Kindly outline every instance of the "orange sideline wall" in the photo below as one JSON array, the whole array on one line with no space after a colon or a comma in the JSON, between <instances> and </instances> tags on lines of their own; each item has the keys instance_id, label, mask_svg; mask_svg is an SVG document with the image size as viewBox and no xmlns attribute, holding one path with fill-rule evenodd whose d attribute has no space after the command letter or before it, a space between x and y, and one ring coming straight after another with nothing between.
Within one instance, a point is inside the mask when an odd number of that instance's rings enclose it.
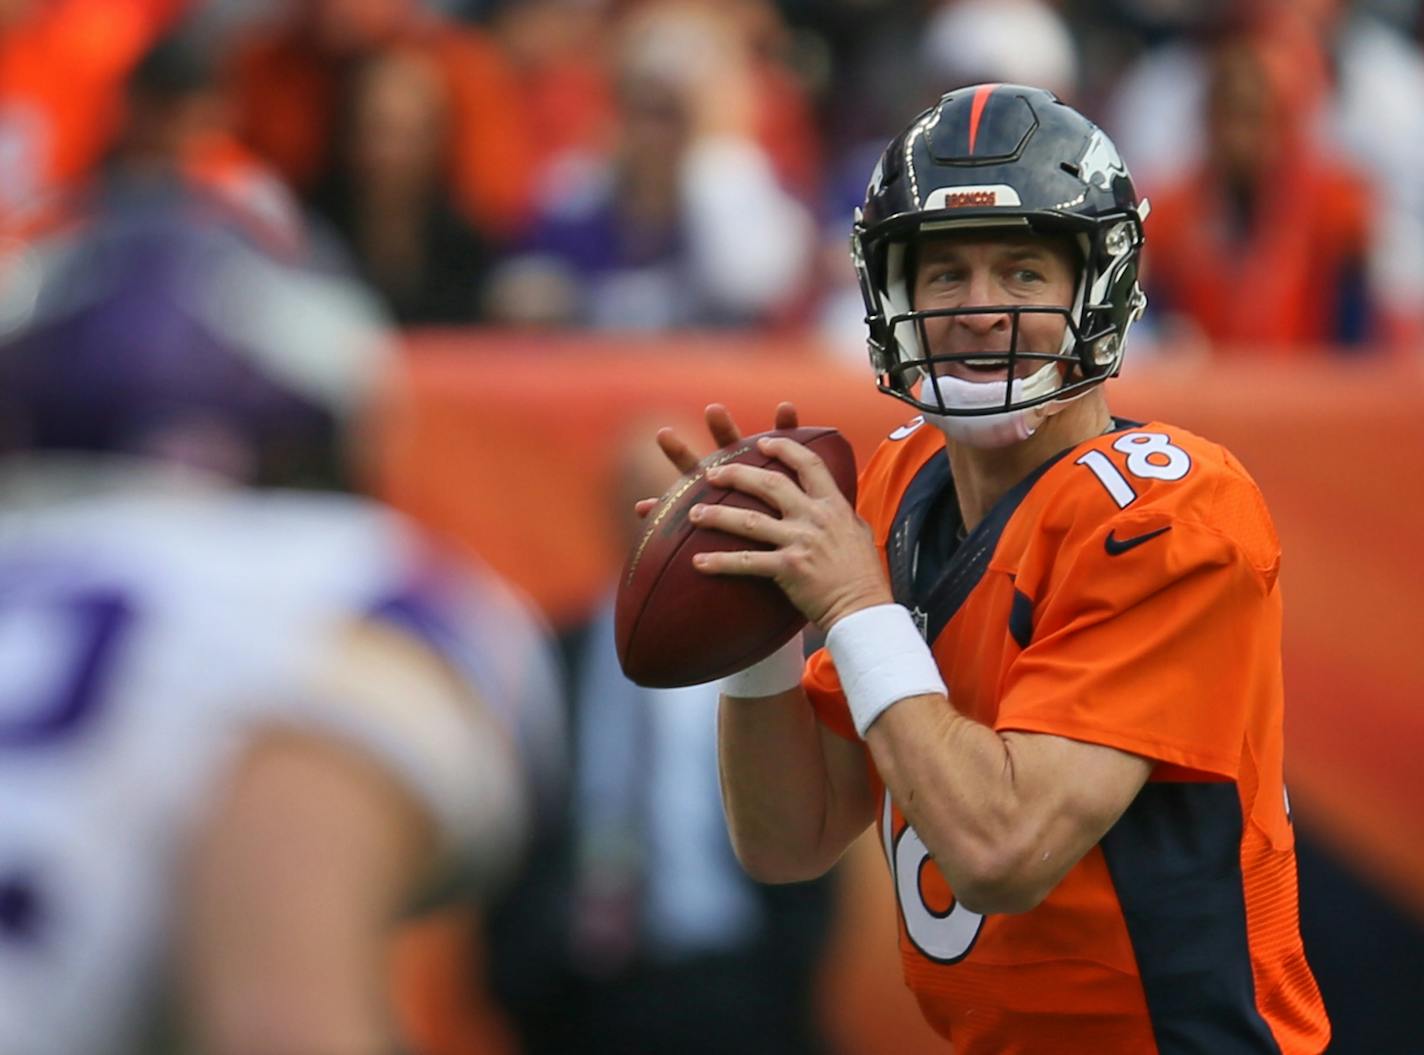
<instances>
[{"instance_id":1,"label":"orange sideline wall","mask_svg":"<svg viewBox=\"0 0 1424 1055\"><path fill-rule=\"evenodd\" d=\"M1424 916L1424 804L1416 769L1424 755L1424 624L1418 595L1424 588L1424 361L1319 357L1286 364L1223 359L1219 364L1146 362L1110 384L1111 404L1120 416L1179 424L1228 445L1256 477L1273 511L1284 548L1288 773L1296 813L1399 901ZM747 432L767 428L777 400L795 400L805 423L840 426L863 459L912 409L875 392L868 373L803 343L716 337L628 338L429 333L410 338L404 383L381 415L372 459L379 492L522 586L557 624L579 620L611 582L622 560L609 523L615 453L632 427L645 427L650 444L656 422L697 416L708 401L726 402ZM916 1051L918 1018L899 984L883 865L860 853L826 986L828 1015L850 1052Z\"/></svg>"}]
</instances>

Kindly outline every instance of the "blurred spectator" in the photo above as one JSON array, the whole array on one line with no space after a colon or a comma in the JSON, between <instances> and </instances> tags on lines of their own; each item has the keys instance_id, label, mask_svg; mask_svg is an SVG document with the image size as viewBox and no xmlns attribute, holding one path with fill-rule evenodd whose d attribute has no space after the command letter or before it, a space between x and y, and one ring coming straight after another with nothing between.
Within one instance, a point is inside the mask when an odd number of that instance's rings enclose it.
<instances>
[{"instance_id":1,"label":"blurred spectator","mask_svg":"<svg viewBox=\"0 0 1424 1055\"><path fill-rule=\"evenodd\" d=\"M16 212L88 173L108 149L122 113L122 88L132 68L152 43L182 14L190 0L0 0L0 229L14 223Z\"/></svg>"},{"instance_id":2,"label":"blurred spectator","mask_svg":"<svg viewBox=\"0 0 1424 1055\"><path fill-rule=\"evenodd\" d=\"M1364 179L1318 151L1301 124L1308 111L1299 105L1320 88L1312 71L1313 39L1289 48L1281 36L1246 32L1226 35L1212 52L1207 94L1206 157L1156 194L1150 224L1145 280L1161 335L1168 344L1205 338L1217 349L1294 356L1326 343L1358 343L1371 336L1371 305L1364 280L1372 215Z\"/></svg>"},{"instance_id":3,"label":"blurred spectator","mask_svg":"<svg viewBox=\"0 0 1424 1055\"><path fill-rule=\"evenodd\" d=\"M1206 148L1207 83L1211 75L1209 36L1222 21L1259 20L1287 46L1305 34L1314 37L1315 56L1301 52L1296 58L1304 70L1319 68L1324 79L1319 89L1289 101L1294 120L1316 154L1358 165L1368 180L1372 206L1366 273L1369 294L1377 313L1372 339L1412 348L1424 329L1424 181L1415 176L1424 164L1424 111L1415 102L1424 95L1424 61L1414 43L1361 5L1341 0L1255 0L1224 14L1213 4L1200 9L1194 34L1150 50L1123 73L1107 109L1105 125L1127 155L1140 159L1133 173L1155 204L1161 188L1195 166Z\"/></svg>"},{"instance_id":4,"label":"blurred spectator","mask_svg":"<svg viewBox=\"0 0 1424 1055\"><path fill-rule=\"evenodd\" d=\"M735 22L718 8L702 3L658 0L635 9L621 28L618 48L619 143L608 157L569 157L546 174L540 215L521 255L502 273L492 294L491 312L503 321L635 329L775 322L803 292L812 239L809 212L779 182L774 165L756 138L758 95L752 55Z\"/></svg>"},{"instance_id":5,"label":"blurred spectator","mask_svg":"<svg viewBox=\"0 0 1424 1055\"><path fill-rule=\"evenodd\" d=\"M723 12L748 55L748 72L754 100L750 130L770 159L782 186L808 205L814 205L822 192L824 176L823 134L817 120L803 73L793 65L793 38L776 5L768 0L724 0L716 6Z\"/></svg>"},{"instance_id":6,"label":"blurred spectator","mask_svg":"<svg viewBox=\"0 0 1424 1055\"><path fill-rule=\"evenodd\" d=\"M537 158L536 169L542 175L549 164L570 153L598 154L610 148L616 138L617 118L611 37L617 32L617 5L606 0L502 0L492 5L491 26L518 73L527 103ZM791 65L792 34L770 0L724 0L718 13L744 49L755 102L750 131L771 160L781 184L808 204L817 195L822 172L821 136L807 89Z\"/></svg>"},{"instance_id":7,"label":"blurred spectator","mask_svg":"<svg viewBox=\"0 0 1424 1055\"><path fill-rule=\"evenodd\" d=\"M199 19L171 29L148 49L126 81L124 116L99 174L103 181L120 184L119 193L135 193L133 184L177 181L209 195L269 249L296 253L305 236L302 212L287 186L271 168L240 144L233 134L232 115L219 83L215 51L219 42L208 34Z\"/></svg>"},{"instance_id":8,"label":"blurred spectator","mask_svg":"<svg viewBox=\"0 0 1424 1055\"><path fill-rule=\"evenodd\" d=\"M1017 83L1048 89L1068 103L1075 103L1078 77L1077 51L1069 27L1057 10L1040 0L946 0L926 19L922 61L927 83L938 95L968 84L992 82Z\"/></svg>"},{"instance_id":9,"label":"blurred spectator","mask_svg":"<svg viewBox=\"0 0 1424 1055\"><path fill-rule=\"evenodd\" d=\"M443 82L448 133L443 163L450 200L474 228L486 236L505 237L521 229L529 214L533 154L522 96L510 66L491 39L476 27L453 23L425 9L419 0L294 0L282 16L240 44L233 59L232 88L242 139L283 173L304 199L315 193L327 173L340 164L334 141L344 101L352 98L351 77L361 71L370 72L361 60L393 51L421 55Z\"/></svg>"},{"instance_id":10,"label":"blurred spectator","mask_svg":"<svg viewBox=\"0 0 1424 1055\"><path fill-rule=\"evenodd\" d=\"M568 154L597 154L606 150L615 136L616 116L614 94L609 68L610 4L603 0L503 0L494 6L490 27L514 68L525 101L533 152L534 181L537 186L551 163Z\"/></svg>"},{"instance_id":11,"label":"blurred spectator","mask_svg":"<svg viewBox=\"0 0 1424 1055\"><path fill-rule=\"evenodd\" d=\"M0 490L0 978L0 1050L18 1055L192 1050L273 1054L391 1050L398 1045L386 1004L386 941L397 915L453 865L486 885L508 876L527 828L559 695L546 642L526 607L490 573L456 564L393 512L352 496L271 490L266 484L334 485L347 476L346 429L383 373L387 339L367 295L336 272L270 257L176 189L162 201L108 197L75 228L31 249L0 287Z\"/></svg>"},{"instance_id":12,"label":"blurred spectator","mask_svg":"<svg viewBox=\"0 0 1424 1055\"><path fill-rule=\"evenodd\" d=\"M1376 204L1368 278L1382 315L1375 337L1415 352L1424 338L1424 177L1424 111L1417 103L1424 95L1424 56L1417 45L1392 26L1348 0L1318 0L1301 6L1300 14L1311 17L1316 34L1329 54L1334 88L1333 98L1317 112L1314 131L1321 143L1330 144L1367 172Z\"/></svg>"},{"instance_id":13,"label":"blurred spectator","mask_svg":"<svg viewBox=\"0 0 1424 1055\"><path fill-rule=\"evenodd\" d=\"M46 239L120 203L130 209L140 201L157 204L174 193L184 197L195 212L200 202L207 220L239 225L268 251L288 255L299 253L307 235L301 211L285 184L267 166L241 146L232 135L228 109L215 79L214 42L197 17L169 29L149 46L126 77L119 95L118 115L103 154L89 169L10 216L0 233L23 242Z\"/></svg>"},{"instance_id":14,"label":"blurred spectator","mask_svg":"<svg viewBox=\"0 0 1424 1055\"><path fill-rule=\"evenodd\" d=\"M382 295L399 323L464 323L479 320L485 279L495 248L469 224L451 197L445 177L446 144L450 141L451 109L446 84L432 60L417 50L390 48L356 61L345 80L346 95L332 138L332 161L323 179L310 196L313 205L347 241L363 277Z\"/></svg>"},{"instance_id":15,"label":"blurred spectator","mask_svg":"<svg viewBox=\"0 0 1424 1055\"><path fill-rule=\"evenodd\" d=\"M555 1017L543 1006L530 1006L520 1018L526 1055L626 1055L728 1055L811 1055L822 1050L813 988L833 910L833 879L774 888L751 881L736 861L722 820L715 746L718 685L711 684L671 690L648 690L627 681L619 668L613 636L614 602L611 594L586 626L570 635L575 669L574 865L569 962ZM665 491L677 476L645 428L631 429L620 453L609 511L621 538L631 545L644 527L632 511L635 500Z\"/></svg>"}]
</instances>

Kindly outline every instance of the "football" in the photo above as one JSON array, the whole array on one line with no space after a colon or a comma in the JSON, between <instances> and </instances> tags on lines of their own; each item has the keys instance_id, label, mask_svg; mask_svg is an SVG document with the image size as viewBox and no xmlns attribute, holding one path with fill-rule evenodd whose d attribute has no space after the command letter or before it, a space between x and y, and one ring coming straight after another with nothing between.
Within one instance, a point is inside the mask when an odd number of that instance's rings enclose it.
<instances>
[{"instance_id":1,"label":"football","mask_svg":"<svg viewBox=\"0 0 1424 1055\"><path fill-rule=\"evenodd\" d=\"M765 578L706 574L695 569L691 560L696 553L770 547L717 530L694 527L687 514L697 502L775 512L759 499L741 492L712 486L705 478L708 468L738 462L795 476L790 467L758 450L757 441L766 436L785 436L806 446L821 458L852 505L856 495L856 469L853 448L837 430L829 427L803 427L760 433L710 455L677 481L648 515L645 529L631 550L619 582L615 615L615 637L622 670L631 680L646 687L666 688L705 683L732 674L771 654L805 625L806 620L775 583Z\"/></svg>"}]
</instances>

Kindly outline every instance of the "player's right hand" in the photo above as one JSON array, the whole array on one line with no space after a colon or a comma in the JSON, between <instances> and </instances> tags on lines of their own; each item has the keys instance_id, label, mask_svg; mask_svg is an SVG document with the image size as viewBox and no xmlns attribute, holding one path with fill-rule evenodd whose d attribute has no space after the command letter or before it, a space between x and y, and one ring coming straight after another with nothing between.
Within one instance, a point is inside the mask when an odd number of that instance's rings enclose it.
<instances>
[{"instance_id":1,"label":"player's right hand","mask_svg":"<svg viewBox=\"0 0 1424 1055\"><path fill-rule=\"evenodd\" d=\"M703 458L673 428L665 427L658 431L656 440L663 453L679 472L685 474L693 470ZM717 403L707 405L704 412L708 431L718 449L733 446L741 440L743 435L725 405ZM791 429L799 426L799 414L794 404L784 400L776 408L773 427L777 429ZM635 505L635 511L640 518L645 517L659 503L660 497L640 499Z\"/></svg>"}]
</instances>

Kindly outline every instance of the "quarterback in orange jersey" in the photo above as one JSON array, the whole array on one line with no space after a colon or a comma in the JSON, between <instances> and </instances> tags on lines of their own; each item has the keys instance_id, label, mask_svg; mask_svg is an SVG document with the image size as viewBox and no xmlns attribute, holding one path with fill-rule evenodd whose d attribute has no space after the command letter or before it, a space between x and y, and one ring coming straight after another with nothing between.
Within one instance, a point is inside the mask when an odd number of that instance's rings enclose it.
<instances>
[{"instance_id":1,"label":"quarterback in orange jersey","mask_svg":"<svg viewBox=\"0 0 1424 1055\"><path fill-rule=\"evenodd\" d=\"M1043 90L986 84L949 93L891 142L875 170L851 239L868 311L870 356L881 388L922 413L889 437L863 471L858 510L852 510L812 453L784 438L762 441L799 480L738 464L714 470L718 482L764 498L781 516L706 506L693 517L763 546L698 557L703 572L771 577L828 639L806 665L798 641L725 682L718 729L727 823L743 866L763 881L792 881L823 873L871 822L878 822L898 904L903 971L927 1018L964 1055L1020 1053L1320 1053L1331 1031L1299 937L1293 836L1283 780L1278 539L1256 485L1227 450L1166 422L1132 423L1111 416L1101 383L1119 371L1128 330L1145 305L1137 280L1146 211L1114 146L1093 124ZM707 425L719 445L739 436L725 409L711 406ZM683 438L665 429L658 442L680 467L697 458ZM795 407L782 404L777 424L794 423Z\"/></svg>"}]
</instances>

